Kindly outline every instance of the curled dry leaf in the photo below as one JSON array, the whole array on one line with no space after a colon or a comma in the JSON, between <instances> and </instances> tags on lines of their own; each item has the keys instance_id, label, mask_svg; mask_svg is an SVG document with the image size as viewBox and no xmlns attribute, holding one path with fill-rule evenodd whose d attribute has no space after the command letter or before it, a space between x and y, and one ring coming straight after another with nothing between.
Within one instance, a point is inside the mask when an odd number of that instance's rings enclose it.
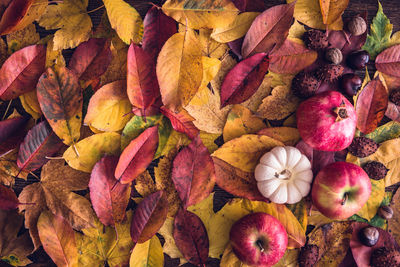
<instances>
[{"instance_id":1,"label":"curled dry leaf","mask_svg":"<svg viewBox=\"0 0 400 267\"><path fill-rule=\"evenodd\" d=\"M296 111L299 103L299 99L292 94L290 87L282 86L276 86L272 91L271 95L266 97L258 108L257 113L260 116L269 120L278 120L283 119L288 116L292 113Z\"/></svg>"},{"instance_id":2,"label":"curled dry leaf","mask_svg":"<svg viewBox=\"0 0 400 267\"><path fill-rule=\"evenodd\" d=\"M37 226L39 231L39 235L44 249L58 267L59 266L67 267L72 266L77 266L78 260L78 252L75 237L74 231L68 222L64 218L60 216L54 215L49 211L43 211L39 217Z\"/></svg>"},{"instance_id":3,"label":"curled dry leaf","mask_svg":"<svg viewBox=\"0 0 400 267\"><path fill-rule=\"evenodd\" d=\"M199 136L197 136L189 145L181 150L176 156L173 162L171 177L174 183L179 196L182 201L185 208L189 206L197 203L203 200L210 194L214 187L215 181L215 173L213 163L207 148L203 144Z\"/></svg>"},{"instance_id":4,"label":"curled dry leaf","mask_svg":"<svg viewBox=\"0 0 400 267\"><path fill-rule=\"evenodd\" d=\"M199 131L193 123L194 119L194 118L190 116L186 110L182 110L178 113L171 112L171 111L163 107L162 106L160 110L163 115L164 115L170 120L173 128L178 132L186 134L190 139L194 139L199 133Z\"/></svg>"},{"instance_id":5,"label":"curled dry leaf","mask_svg":"<svg viewBox=\"0 0 400 267\"><path fill-rule=\"evenodd\" d=\"M46 48L42 45L33 45L24 48L16 52L5 61L0 70L0 96L2 100L8 100L13 99L21 95L34 89L35 88L39 78L45 69Z\"/></svg>"},{"instance_id":6,"label":"curled dry leaf","mask_svg":"<svg viewBox=\"0 0 400 267\"><path fill-rule=\"evenodd\" d=\"M86 81L94 79L103 74L107 69L111 61L112 57L110 46L111 43L109 39L101 38L93 38L81 44L80 44L74 52L70 60L68 68L74 71L79 80L83 80Z\"/></svg>"},{"instance_id":7,"label":"curled dry leaf","mask_svg":"<svg viewBox=\"0 0 400 267\"><path fill-rule=\"evenodd\" d=\"M130 183L140 174L145 171L147 167L152 161L158 145L158 129L157 125L147 129L136 138L130 142L130 143L124 150L120 156L117 166L115 170L115 176L117 180L124 184Z\"/></svg>"},{"instance_id":8,"label":"curled dry leaf","mask_svg":"<svg viewBox=\"0 0 400 267\"><path fill-rule=\"evenodd\" d=\"M0 184L0 209L3 210L12 210L18 208L18 207L20 204L20 203L14 191L11 189Z\"/></svg>"},{"instance_id":9,"label":"curled dry leaf","mask_svg":"<svg viewBox=\"0 0 400 267\"><path fill-rule=\"evenodd\" d=\"M37 94L39 103L44 115L55 133L65 144L70 145L76 143L80 137L80 131L82 119L82 111L83 99L82 92L75 74L65 67L59 67L55 72L52 68L48 68L39 79L37 87Z\"/></svg>"},{"instance_id":10,"label":"curled dry leaf","mask_svg":"<svg viewBox=\"0 0 400 267\"><path fill-rule=\"evenodd\" d=\"M209 240L206 229L203 223L199 217L195 214L189 211L185 211L184 209L180 209L177 214L174 221L174 225L173 236L176 244L179 249L182 253L185 258L191 263L197 265L205 265L208 257L209 251Z\"/></svg>"},{"instance_id":11,"label":"curled dry leaf","mask_svg":"<svg viewBox=\"0 0 400 267\"><path fill-rule=\"evenodd\" d=\"M255 19L247 33L246 33L242 48L242 56L246 58L257 53L264 52L268 54L274 47L277 48L282 45L288 34L289 29L293 20L293 15L295 4L291 4L274 6L266 10Z\"/></svg>"},{"instance_id":12,"label":"curled dry leaf","mask_svg":"<svg viewBox=\"0 0 400 267\"><path fill-rule=\"evenodd\" d=\"M130 259L130 267L139 266L160 267L164 267L164 259L163 248L158 237L154 235L151 239L141 244L136 244L132 252Z\"/></svg>"},{"instance_id":13,"label":"curled dry leaf","mask_svg":"<svg viewBox=\"0 0 400 267\"><path fill-rule=\"evenodd\" d=\"M167 216L168 210L168 205L166 193L163 191L158 191L151 194L144 198L139 204L135 210L133 216L130 231L130 235L132 239L133 243L143 243L152 238L159 230L164 223Z\"/></svg>"},{"instance_id":14,"label":"curled dry leaf","mask_svg":"<svg viewBox=\"0 0 400 267\"><path fill-rule=\"evenodd\" d=\"M287 146L294 146L300 139L300 135L297 129L298 128L284 127L274 127L272 128L267 128L260 130L257 134L261 135L265 135L280 141L286 145Z\"/></svg>"},{"instance_id":15,"label":"curled dry leaf","mask_svg":"<svg viewBox=\"0 0 400 267\"><path fill-rule=\"evenodd\" d=\"M387 90L383 84L379 79L374 79L367 84L358 95L356 105L357 124L357 128L363 133L367 134L375 130L380 122L384 116L388 105L388 94Z\"/></svg>"},{"instance_id":16,"label":"curled dry leaf","mask_svg":"<svg viewBox=\"0 0 400 267\"><path fill-rule=\"evenodd\" d=\"M115 180L114 174L115 168L118 162L118 157L114 156L105 156L95 164L92 171L90 181L89 180L90 197L93 207L100 221L107 226L114 226L116 222L118 223L122 222L125 217L125 212L130 198L131 188L130 184L122 184Z\"/></svg>"},{"instance_id":17,"label":"curled dry leaf","mask_svg":"<svg viewBox=\"0 0 400 267\"><path fill-rule=\"evenodd\" d=\"M267 71L268 71L269 61L266 53L258 53L244 60L239 63L229 71L225 77L221 87L221 107L224 107L229 104L238 104L243 102L250 98L257 90L261 84Z\"/></svg>"}]
</instances>

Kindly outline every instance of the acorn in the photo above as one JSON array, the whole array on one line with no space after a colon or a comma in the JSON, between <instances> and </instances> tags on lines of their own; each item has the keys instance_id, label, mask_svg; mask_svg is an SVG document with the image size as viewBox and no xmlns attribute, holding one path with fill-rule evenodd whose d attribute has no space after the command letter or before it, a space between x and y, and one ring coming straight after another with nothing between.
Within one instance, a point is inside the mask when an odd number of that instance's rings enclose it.
<instances>
[{"instance_id":1,"label":"acorn","mask_svg":"<svg viewBox=\"0 0 400 267\"><path fill-rule=\"evenodd\" d=\"M326 48L329 44L328 39L325 33L321 31L313 29L310 30L304 33L303 38L304 42L306 45L308 49L315 50L322 50Z\"/></svg>"},{"instance_id":2,"label":"acorn","mask_svg":"<svg viewBox=\"0 0 400 267\"><path fill-rule=\"evenodd\" d=\"M348 148L348 151L353 155L360 158L363 158L375 153L379 146L380 145L373 140L369 138L365 137L356 137Z\"/></svg>"},{"instance_id":3,"label":"acorn","mask_svg":"<svg viewBox=\"0 0 400 267\"><path fill-rule=\"evenodd\" d=\"M362 35L367 29L367 24L365 20L361 17L359 16L355 16L357 17L354 17L348 22L347 27L348 30L352 35L357 36Z\"/></svg>"},{"instance_id":4,"label":"acorn","mask_svg":"<svg viewBox=\"0 0 400 267\"><path fill-rule=\"evenodd\" d=\"M381 206L378 210L378 215L382 218L386 220L388 220L392 218L393 216L393 209L391 207L387 206Z\"/></svg>"},{"instance_id":5,"label":"acorn","mask_svg":"<svg viewBox=\"0 0 400 267\"><path fill-rule=\"evenodd\" d=\"M390 249L386 247L380 247L382 248L375 249L372 253L370 259L370 263L371 267L391 267L400 266L400 253L399 251L394 249Z\"/></svg>"},{"instance_id":6,"label":"acorn","mask_svg":"<svg viewBox=\"0 0 400 267\"><path fill-rule=\"evenodd\" d=\"M309 73L302 71L296 75L292 81L292 88L293 94L301 98L307 98L313 96L318 88L319 88L321 82L311 73Z\"/></svg>"},{"instance_id":7,"label":"acorn","mask_svg":"<svg viewBox=\"0 0 400 267\"><path fill-rule=\"evenodd\" d=\"M385 166L385 165L380 162L376 161L371 161L361 166L371 179L378 180L384 179L386 175L388 171L388 170Z\"/></svg>"},{"instance_id":8,"label":"acorn","mask_svg":"<svg viewBox=\"0 0 400 267\"><path fill-rule=\"evenodd\" d=\"M302 247L300 251L299 257L298 259L299 267L312 267L318 260L319 254L319 250L318 246L314 245L307 245L303 247Z\"/></svg>"},{"instance_id":9,"label":"acorn","mask_svg":"<svg viewBox=\"0 0 400 267\"><path fill-rule=\"evenodd\" d=\"M344 67L340 65L328 64L323 66L316 71L316 77L321 80L327 82L332 82L336 80L343 74L344 68Z\"/></svg>"},{"instance_id":10,"label":"acorn","mask_svg":"<svg viewBox=\"0 0 400 267\"><path fill-rule=\"evenodd\" d=\"M400 89L395 89L397 90L392 90L389 96L389 100L395 104L395 105L399 106L400 104Z\"/></svg>"},{"instance_id":11,"label":"acorn","mask_svg":"<svg viewBox=\"0 0 400 267\"><path fill-rule=\"evenodd\" d=\"M379 238L379 232L376 228L371 226L368 226L361 229L358 236L361 243L366 246L371 247L375 245L378 242Z\"/></svg>"},{"instance_id":12,"label":"acorn","mask_svg":"<svg viewBox=\"0 0 400 267\"><path fill-rule=\"evenodd\" d=\"M341 63L343 59L343 55L340 49L336 48L330 48L326 50L325 55L325 59L329 62L337 65Z\"/></svg>"}]
</instances>

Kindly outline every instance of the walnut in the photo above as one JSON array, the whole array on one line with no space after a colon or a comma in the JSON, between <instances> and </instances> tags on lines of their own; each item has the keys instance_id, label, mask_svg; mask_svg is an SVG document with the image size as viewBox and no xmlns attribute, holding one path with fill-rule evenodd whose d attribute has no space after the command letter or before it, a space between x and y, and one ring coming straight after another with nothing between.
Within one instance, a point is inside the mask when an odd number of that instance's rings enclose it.
<instances>
[{"instance_id":1,"label":"walnut","mask_svg":"<svg viewBox=\"0 0 400 267\"><path fill-rule=\"evenodd\" d=\"M362 34L367 30L367 26L366 22L362 17L358 16L357 16L353 18L348 22L347 27L350 33L355 36L358 36Z\"/></svg>"},{"instance_id":2,"label":"walnut","mask_svg":"<svg viewBox=\"0 0 400 267\"><path fill-rule=\"evenodd\" d=\"M329 48L325 53L325 59L330 62L337 65L341 63L343 59L343 56L341 50L337 48Z\"/></svg>"}]
</instances>

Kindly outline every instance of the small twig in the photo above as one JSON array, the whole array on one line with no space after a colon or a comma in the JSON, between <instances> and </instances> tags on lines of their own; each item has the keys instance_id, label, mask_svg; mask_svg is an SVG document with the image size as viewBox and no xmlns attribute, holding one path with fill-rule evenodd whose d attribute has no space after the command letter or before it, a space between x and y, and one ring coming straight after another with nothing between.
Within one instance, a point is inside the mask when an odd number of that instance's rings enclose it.
<instances>
[{"instance_id":1,"label":"small twig","mask_svg":"<svg viewBox=\"0 0 400 267\"><path fill-rule=\"evenodd\" d=\"M74 142L72 146L77 157L80 157L79 151L77 149L75 145L75 144Z\"/></svg>"},{"instance_id":2,"label":"small twig","mask_svg":"<svg viewBox=\"0 0 400 267\"><path fill-rule=\"evenodd\" d=\"M2 118L2 120L4 120L11 106L11 104L13 100L11 99L9 102L5 112Z\"/></svg>"},{"instance_id":3,"label":"small twig","mask_svg":"<svg viewBox=\"0 0 400 267\"><path fill-rule=\"evenodd\" d=\"M29 172L31 175L39 181L40 181L40 178L32 172Z\"/></svg>"},{"instance_id":4,"label":"small twig","mask_svg":"<svg viewBox=\"0 0 400 267\"><path fill-rule=\"evenodd\" d=\"M46 159L53 160L61 160L65 158L58 156L60 157L55 157L45 156Z\"/></svg>"},{"instance_id":5,"label":"small twig","mask_svg":"<svg viewBox=\"0 0 400 267\"><path fill-rule=\"evenodd\" d=\"M95 12L105 7L105 5L103 5L101 6L96 8L85 13L87 13L87 14Z\"/></svg>"},{"instance_id":6,"label":"small twig","mask_svg":"<svg viewBox=\"0 0 400 267\"><path fill-rule=\"evenodd\" d=\"M148 4L149 4L157 8L157 9L161 9L161 7L152 2L148 2Z\"/></svg>"}]
</instances>

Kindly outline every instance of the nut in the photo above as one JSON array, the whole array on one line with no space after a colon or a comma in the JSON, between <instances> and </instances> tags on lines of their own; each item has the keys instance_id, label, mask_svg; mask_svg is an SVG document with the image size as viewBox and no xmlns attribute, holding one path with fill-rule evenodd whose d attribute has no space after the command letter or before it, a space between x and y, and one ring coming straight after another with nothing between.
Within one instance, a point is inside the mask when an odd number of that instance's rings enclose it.
<instances>
[{"instance_id":1,"label":"nut","mask_svg":"<svg viewBox=\"0 0 400 267\"><path fill-rule=\"evenodd\" d=\"M347 27L349 31L352 35L357 36L362 35L367 30L367 26L366 22L362 17L358 16L356 16L349 21Z\"/></svg>"},{"instance_id":2,"label":"nut","mask_svg":"<svg viewBox=\"0 0 400 267\"><path fill-rule=\"evenodd\" d=\"M399 106L400 104L400 89L396 89L391 91L389 96L389 100L395 104L395 105Z\"/></svg>"},{"instance_id":3,"label":"nut","mask_svg":"<svg viewBox=\"0 0 400 267\"><path fill-rule=\"evenodd\" d=\"M379 238L379 232L376 228L371 226L367 226L367 227L361 229L359 233L359 238L362 244L366 246L371 247L375 245L378 242Z\"/></svg>"},{"instance_id":4,"label":"nut","mask_svg":"<svg viewBox=\"0 0 400 267\"><path fill-rule=\"evenodd\" d=\"M370 161L363 165L362 167L371 179L378 180L384 179L386 175L389 170L385 167L385 165L380 162L376 161Z\"/></svg>"},{"instance_id":5,"label":"nut","mask_svg":"<svg viewBox=\"0 0 400 267\"><path fill-rule=\"evenodd\" d=\"M318 30L312 29L308 31L303 35L303 39L308 49L315 50L321 50L326 48L329 44L327 36L324 32Z\"/></svg>"},{"instance_id":6,"label":"nut","mask_svg":"<svg viewBox=\"0 0 400 267\"><path fill-rule=\"evenodd\" d=\"M330 48L326 50L325 55L325 59L329 62L337 65L341 63L343 59L343 56L341 50L337 48Z\"/></svg>"},{"instance_id":7,"label":"nut","mask_svg":"<svg viewBox=\"0 0 400 267\"><path fill-rule=\"evenodd\" d=\"M384 219L387 220L391 219L393 216L393 212L392 208L391 208L388 206L381 206L378 211L378 215Z\"/></svg>"}]
</instances>

